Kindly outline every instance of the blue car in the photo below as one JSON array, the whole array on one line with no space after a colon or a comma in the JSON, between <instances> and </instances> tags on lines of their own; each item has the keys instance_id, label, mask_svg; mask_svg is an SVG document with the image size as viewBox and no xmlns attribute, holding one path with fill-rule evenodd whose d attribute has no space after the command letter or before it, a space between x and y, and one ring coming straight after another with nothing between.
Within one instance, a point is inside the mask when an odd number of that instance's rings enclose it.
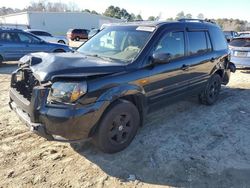
<instances>
[{"instance_id":1,"label":"blue car","mask_svg":"<svg viewBox=\"0 0 250 188\"><path fill-rule=\"evenodd\" d=\"M46 42L32 34L26 32L22 30L16 29L0 29L0 63L3 61L13 61L18 60L25 55L30 53L39 52L68 52L72 50L66 45Z\"/></svg>"}]
</instances>

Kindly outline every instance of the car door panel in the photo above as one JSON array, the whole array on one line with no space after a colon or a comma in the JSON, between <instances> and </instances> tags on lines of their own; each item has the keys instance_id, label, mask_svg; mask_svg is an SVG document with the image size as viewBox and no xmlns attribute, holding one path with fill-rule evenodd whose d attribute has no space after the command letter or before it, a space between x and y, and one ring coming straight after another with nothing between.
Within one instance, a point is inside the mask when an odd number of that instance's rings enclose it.
<instances>
[{"instance_id":1,"label":"car door panel","mask_svg":"<svg viewBox=\"0 0 250 188\"><path fill-rule=\"evenodd\" d=\"M153 53L165 53L170 54L171 60L163 64L159 64L155 65L151 72L149 79L150 84L148 84L147 93L148 103L153 105L154 104L170 98L170 97L178 95L188 90L189 82L188 77L189 79L189 63L185 57L185 41L184 30L179 29L174 31L169 31L164 32L163 36L159 41L159 43Z\"/></svg>"},{"instance_id":2,"label":"car door panel","mask_svg":"<svg viewBox=\"0 0 250 188\"><path fill-rule=\"evenodd\" d=\"M21 43L20 42L18 38L17 34L18 33L9 31L7 32L1 32L1 46L3 53L2 51L5 60L17 60L21 57L22 57L24 53L25 45Z\"/></svg>"},{"instance_id":3,"label":"car door panel","mask_svg":"<svg viewBox=\"0 0 250 188\"><path fill-rule=\"evenodd\" d=\"M212 48L210 39L207 30L203 29L203 30L190 30L186 32L187 36L189 57L186 59L189 61L190 67L190 76L189 81L190 89L194 89L201 88L205 85L210 76L211 72L208 71L211 71L215 67L218 60L218 58L214 52L212 52Z\"/></svg>"}]
</instances>

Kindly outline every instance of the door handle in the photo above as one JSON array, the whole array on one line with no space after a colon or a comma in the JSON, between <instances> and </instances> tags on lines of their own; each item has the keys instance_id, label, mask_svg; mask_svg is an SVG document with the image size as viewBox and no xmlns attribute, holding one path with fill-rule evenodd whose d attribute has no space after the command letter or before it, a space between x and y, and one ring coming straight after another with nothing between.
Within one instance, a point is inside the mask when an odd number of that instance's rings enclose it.
<instances>
[{"instance_id":1,"label":"door handle","mask_svg":"<svg viewBox=\"0 0 250 188\"><path fill-rule=\"evenodd\" d=\"M181 68L183 70L188 70L190 66L190 65L183 64Z\"/></svg>"}]
</instances>

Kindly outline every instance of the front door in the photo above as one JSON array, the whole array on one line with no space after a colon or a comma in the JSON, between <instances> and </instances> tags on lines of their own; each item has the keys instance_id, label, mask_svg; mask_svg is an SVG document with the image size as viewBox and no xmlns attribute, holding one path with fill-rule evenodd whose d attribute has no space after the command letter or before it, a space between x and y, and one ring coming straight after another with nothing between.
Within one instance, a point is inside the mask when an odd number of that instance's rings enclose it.
<instances>
[{"instance_id":1,"label":"front door","mask_svg":"<svg viewBox=\"0 0 250 188\"><path fill-rule=\"evenodd\" d=\"M21 43L26 46L25 47L23 50L25 55L29 53L40 52L48 52L49 50L49 48L46 48L45 44L47 43L42 43L40 39L33 36L27 33L21 32L19 33L18 34L18 35L20 42Z\"/></svg>"},{"instance_id":2,"label":"front door","mask_svg":"<svg viewBox=\"0 0 250 188\"><path fill-rule=\"evenodd\" d=\"M176 31L166 31L161 38L155 48L153 53L160 53L169 54L170 58L169 62L159 64L155 65L151 72L151 76L149 78L150 83L147 87L147 93L148 103L151 105L160 102L164 100L172 100L169 98L175 97L183 93L188 90L189 82L189 63L186 59L185 36L184 30L178 30Z\"/></svg>"}]
</instances>

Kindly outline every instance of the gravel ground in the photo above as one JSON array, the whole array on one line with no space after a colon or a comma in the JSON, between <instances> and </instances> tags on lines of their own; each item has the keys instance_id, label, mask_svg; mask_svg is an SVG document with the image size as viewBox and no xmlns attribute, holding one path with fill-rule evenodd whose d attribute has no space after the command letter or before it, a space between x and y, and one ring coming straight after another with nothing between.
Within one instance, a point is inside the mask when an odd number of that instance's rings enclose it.
<instances>
[{"instance_id":1,"label":"gravel ground","mask_svg":"<svg viewBox=\"0 0 250 188\"><path fill-rule=\"evenodd\" d=\"M148 115L146 123L139 131L135 139L127 149L119 153L110 155L98 151L92 144L88 142L81 146L55 142L49 142L29 132L25 125L19 121L16 115L8 108L8 96L10 73L17 67L12 62L0 66L0 187L102 187L157 187L161 186L178 187L250 187L250 181L250 84L250 71L238 72L232 75L230 84L222 89L220 100L214 106L205 106L198 104L196 98L184 101L168 106Z\"/></svg>"}]
</instances>

